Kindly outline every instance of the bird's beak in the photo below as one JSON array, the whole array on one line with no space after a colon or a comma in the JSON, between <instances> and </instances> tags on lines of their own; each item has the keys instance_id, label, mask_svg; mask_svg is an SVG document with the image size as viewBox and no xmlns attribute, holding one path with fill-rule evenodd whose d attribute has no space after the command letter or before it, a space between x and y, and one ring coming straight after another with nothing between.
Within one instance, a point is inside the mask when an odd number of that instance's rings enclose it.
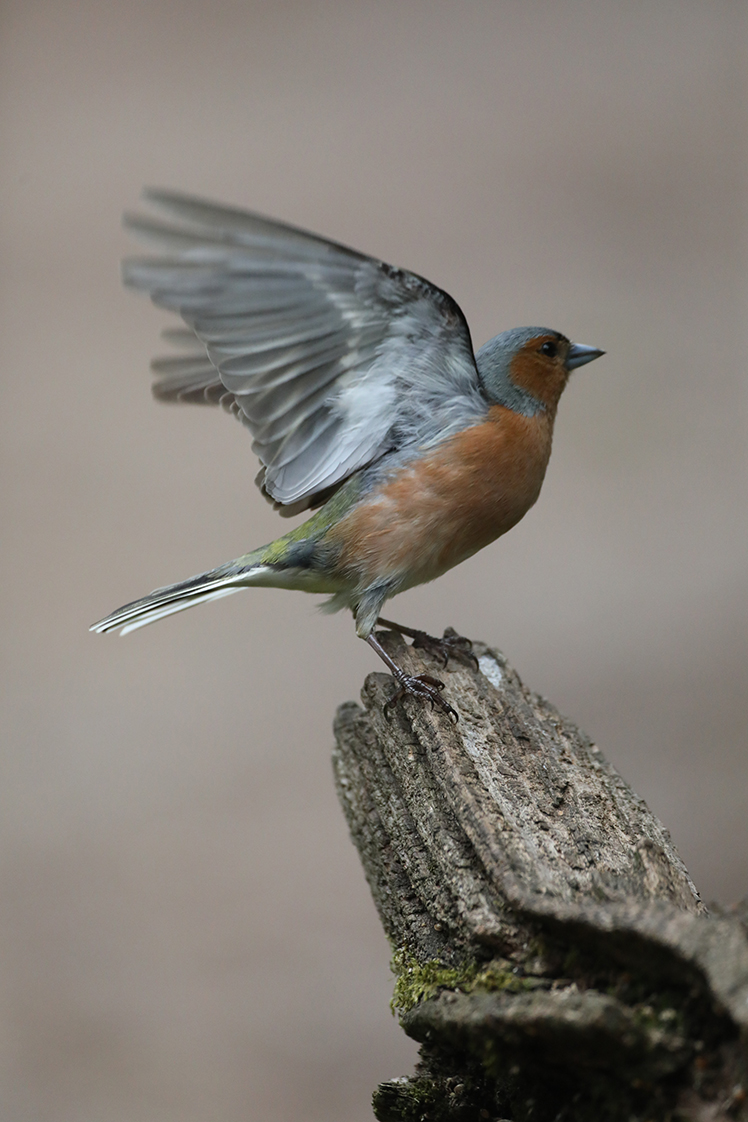
<instances>
[{"instance_id":1,"label":"bird's beak","mask_svg":"<svg viewBox=\"0 0 748 1122\"><path fill-rule=\"evenodd\" d=\"M594 347L578 344L572 344L570 348L566 362L567 369L572 370L592 361L606 353L602 350Z\"/></svg>"}]
</instances>

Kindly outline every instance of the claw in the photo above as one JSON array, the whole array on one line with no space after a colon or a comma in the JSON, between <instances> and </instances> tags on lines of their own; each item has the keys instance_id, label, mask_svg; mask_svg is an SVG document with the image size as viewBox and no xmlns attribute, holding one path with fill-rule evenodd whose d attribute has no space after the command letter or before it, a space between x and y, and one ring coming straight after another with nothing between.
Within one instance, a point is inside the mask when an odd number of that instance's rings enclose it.
<instances>
[{"instance_id":1,"label":"claw","mask_svg":"<svg viewBox=\"0 0 748 1122\"><path fill-rule=\"evenodd\" d=\"M377 622L388 629L409 637L413 640L412 644L414 648L424 650L436 658L442 660L442 665L445 669L450 658L460 659L472 665L477 671L479 667L478 660L472 650L472 643L469 638L461 636L451 627L446 628L441 639L419 630L406 627L392 622L380 617Z\"/></svg>"},{"instance_id":2,"label":"claw","mask_svg":"<svg viewBox=\"0 0 748 1122\"><path fill-rule=\"evenodd\" d=\"M457 723L459 719L457 712L441 695L445 687L444 683L428 674L416 675L409 675L401 670L395 677L398 687L383 707L385 718L389 720L390 711L398 701L407 696L416 696L429 701L431 705L432 711L437 707L447 714Z\"/></svg>"},{"instance_id":3,"label":"claw","mask_svg":"<svg viewBox=\"0 0 748 1122\"><path fill-rule=\"evenodd\" d=\"M441 695L445 687L444 683L428 674L410 675L397 665L380 643L375 634L371 633L366 640L388 667L397 684L396 690L384 705L384 715L389 721L389 712L396 703L405 696L416 696L430 701L432 710L437 707L450 716L456 723L459 719L457 712Z\"/></svg>"},{"instance_id":4,"label":"claw","mask_svg":"<svg viewBox=\"0 0 748 1122\"><path fill-rule=\"evenodd\" d=\"M413 647L423 649L435 656L443 659L443 667L446 667L450 658L461 659L479 669L478 659L472 650L472 641L468 638L460 635L450 627L445 629L441 640L426 633L417 631L413 638Z\"/></svg>"}]
</instances>

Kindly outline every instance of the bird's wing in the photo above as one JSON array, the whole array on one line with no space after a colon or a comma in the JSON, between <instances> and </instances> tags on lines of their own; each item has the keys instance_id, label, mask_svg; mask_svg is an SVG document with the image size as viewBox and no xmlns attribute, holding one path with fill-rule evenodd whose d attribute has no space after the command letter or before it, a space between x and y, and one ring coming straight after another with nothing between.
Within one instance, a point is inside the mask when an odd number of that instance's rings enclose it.
<instances>
[{"instance_id":1,"label":"bird's wing","mask_svg":"<svg viewBox=\"0 0 748 1122\"><path fill-rule=\"evenodd\" d=\"M152 190L145 197L170 214L174 224L139 216L126 216L128 229L160 246L164 256L125 261L124 283L149 293L154 303L179 313L192 331L170 332L177 342L192 344L185 354L155 362L157 398L220 403L238 414L253 434L253 447L264 468L263 488L278 503L300 509L390 449L428 445L473 422L486 410L465 317L449 295L419 277L300 230L247 212L221 207L175 193Z\"/></svg>"}]
</instances>

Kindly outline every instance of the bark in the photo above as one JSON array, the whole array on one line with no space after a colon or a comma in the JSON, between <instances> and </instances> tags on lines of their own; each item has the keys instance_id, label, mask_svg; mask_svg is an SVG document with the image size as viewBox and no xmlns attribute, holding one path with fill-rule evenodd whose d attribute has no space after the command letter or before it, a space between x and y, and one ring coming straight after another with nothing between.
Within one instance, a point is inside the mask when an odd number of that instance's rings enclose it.
<instances>
[{"instance_id":1,"label":"bark","mask_svg":"<svg viewBox=\"0 0 748 1122\"><path fill-rule=\"evenodd\" d=\"M393 1004L405 1032L423 1045L415 1075L380 1085L374 1096L375 1116L383 1122L512 1119L517 1122L748 1119L748 940L738 916L708 914L666 830L587 737L545 699L528 691L500 653L476 643L479 669L453 662L446 670L390 632L380 636L395 660L413 673L440 674L460 722L411 698L383 713L394 684L388 675L370 674L362 692L363 707L345 703L336 714L334 768L338 793L386 934L391 941L396 982Z\"/></svg>"}]
</instances>

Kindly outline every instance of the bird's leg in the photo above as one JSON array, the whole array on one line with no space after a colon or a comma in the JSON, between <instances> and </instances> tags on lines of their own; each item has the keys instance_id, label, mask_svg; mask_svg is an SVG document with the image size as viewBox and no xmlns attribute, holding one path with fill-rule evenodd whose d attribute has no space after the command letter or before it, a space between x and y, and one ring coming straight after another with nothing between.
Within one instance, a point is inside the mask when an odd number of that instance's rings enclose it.
<instances>
[{"instance_id":1,"label":"bird's leg","mask_svg":"<svg viewBox=\"0 0 748 1122\"><path fill-rule=\"evenodd\" d=\"M395 663L372 633L367 637L366 641L385 663L393 675L398 687L396 691L384 706L385 716L389 715L389 711L403 696L410 695L424 698L431 703L432 710L436 705L456 721L459 719L456 710L442 697L441 692L444 688L444 683L428 674L409 675Z\"/></svg>"},{"instance_id":2,"label":"bird's leg","mask_svg":"<svg viewBox=\"0 0 748 1122\"><path fill-rule=\"evenodd\" d=\"M385 619L380 616L376 623L386 628L413 639L413 647L424 650L438 658L443 659L443 666L446 667L450 658L457 658L469 663L478 669L478 660L472 650L472 643L470 639L459 635L450 627L446 628L441 639L419 630L409 628Z\"/></svg>"}]
</instances>

